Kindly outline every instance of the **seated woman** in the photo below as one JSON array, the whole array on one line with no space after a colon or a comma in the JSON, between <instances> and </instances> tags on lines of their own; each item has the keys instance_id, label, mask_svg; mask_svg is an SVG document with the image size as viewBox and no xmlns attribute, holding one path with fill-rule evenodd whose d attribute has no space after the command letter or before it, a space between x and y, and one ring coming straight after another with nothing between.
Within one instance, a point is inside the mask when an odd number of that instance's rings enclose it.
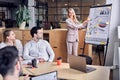
<instances>
[{"instance_id":1,"label":"seated woman","mask_svg":"<svg viewBox=\"0 0 120 80\"><path fill-rule=\"evenodd\" d=\"M16 46L16 47L18 50L19 55L20 59L21 60L22 60L23 48L21 41L15 38L15 33L11 30L5 30L3 33L3 42L0 43L0 48L2 48L6 46Z\"/></svg>"}]
</instances>

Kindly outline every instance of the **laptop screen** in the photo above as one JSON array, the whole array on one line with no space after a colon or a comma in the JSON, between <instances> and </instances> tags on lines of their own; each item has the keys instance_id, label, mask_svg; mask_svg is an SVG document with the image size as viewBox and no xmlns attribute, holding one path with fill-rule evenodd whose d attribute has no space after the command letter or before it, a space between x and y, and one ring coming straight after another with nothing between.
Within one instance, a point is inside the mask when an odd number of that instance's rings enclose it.
<instances>
[{"instance_id":1,"label":"laptop screen","mask_svg":"<svg viewBox=\"0 0 120 80\"><path fill-rule=\"evenodd\" d=\"M33 77L30 78L30 80L58 80L58 78L57 71L52 71L54 72L50 72L43 74Z\"/></svg>"}]
</instances>

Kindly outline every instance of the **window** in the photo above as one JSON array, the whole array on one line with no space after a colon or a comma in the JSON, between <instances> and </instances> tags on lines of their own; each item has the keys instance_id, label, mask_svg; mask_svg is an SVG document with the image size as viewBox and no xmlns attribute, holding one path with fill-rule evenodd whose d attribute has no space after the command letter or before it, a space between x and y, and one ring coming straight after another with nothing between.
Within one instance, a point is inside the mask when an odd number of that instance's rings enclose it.
<instances>
[{"instance_id":1,"label":"window","mask_svg":"<svg viewBox=\"0 0 120 80\"><path fill-rule=\"evenodd\" d=\"M47 8L48 6L48 10L47 19L49 25L51 21L53 23L59 23L57 24L61 23L65 21L67 17L67 13L66 9L70 8L71 7L75 9L76 14L79 21L83 21L88 17L89 13L90 6L99 4L103 5L101 4L105 4L106 0L39 0L42 1L48 4ZM57 27L60 25L55 26ZM47 26L50 27L50 26L51 25Z\"/></svg>"}]
</instances>

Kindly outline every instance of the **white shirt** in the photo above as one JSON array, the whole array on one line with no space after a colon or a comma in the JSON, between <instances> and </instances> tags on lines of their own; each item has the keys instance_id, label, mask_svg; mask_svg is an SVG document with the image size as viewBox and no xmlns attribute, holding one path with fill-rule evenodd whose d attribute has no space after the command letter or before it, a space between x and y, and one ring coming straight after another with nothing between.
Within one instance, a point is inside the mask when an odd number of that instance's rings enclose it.
<instances>
[{"instance_id":1,"label":"white shirt","mask_svg":"<svg viewBox=\"0 0 120 80\"><path fill-rule=\"evenodd\" d=\"M40 39L38 42L36 42L33 40L30 41L26 43L24 47L24 51L23 58L26 60L31 60L35 58L42 58L46 61L51 62L54 60L54 53L49 43L45 40Z\"/></svg>"},{"instance_id":2,"label":"white shirt","mask_svg":"<svg viewBox=\"0 0 120 80\"><path fill-rule=\"evenodd\" d=\"M18 50L19 57L20 56L24 55L23 54L23 48L22 44L20 40L16 39L15 41L16 47ZM2 42L0 44L0 48L2 48L8 46L6 43Z\"/></svg>"}]
</instances>

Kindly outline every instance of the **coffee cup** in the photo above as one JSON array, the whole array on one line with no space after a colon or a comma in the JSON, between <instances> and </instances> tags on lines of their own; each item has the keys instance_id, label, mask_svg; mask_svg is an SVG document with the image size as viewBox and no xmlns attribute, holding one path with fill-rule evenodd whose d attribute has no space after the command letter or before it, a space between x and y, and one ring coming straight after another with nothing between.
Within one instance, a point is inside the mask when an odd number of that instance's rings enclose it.
<instances>
[{"instance_id":1,"label":"coffee cup","mask_svg":"<svg viewBox=\"0 0 120 80\"><path fill-rule=\"evenodd\" d=\"M63 58L59 57L57 59L57 65L61 65L62 63L62 59Z\"/></svg>"}]
</instances>

